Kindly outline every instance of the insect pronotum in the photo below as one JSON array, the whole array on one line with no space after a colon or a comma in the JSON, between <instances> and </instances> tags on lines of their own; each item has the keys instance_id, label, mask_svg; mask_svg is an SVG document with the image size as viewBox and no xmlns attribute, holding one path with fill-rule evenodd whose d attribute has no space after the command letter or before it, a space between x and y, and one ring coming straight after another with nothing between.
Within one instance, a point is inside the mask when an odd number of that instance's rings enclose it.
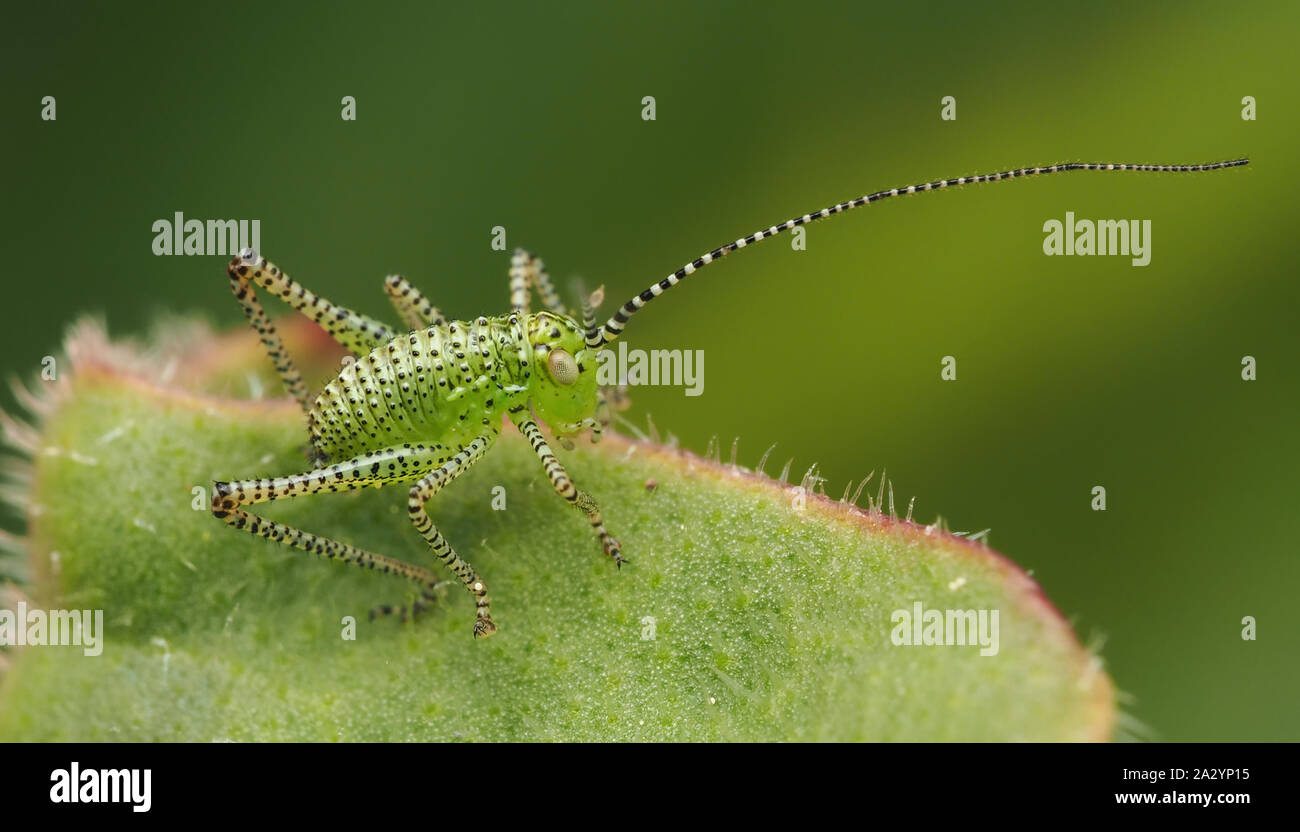
<instances>
[{"instance_id":1,"label":"insect pronotum","mask_svg":"<svg viewBox=\"0 0 1300 832\"><path fill-rule=\"evenodd\" d=\"M251 514L244 507L286 497L407 483L409 518L442 563L473 595L477 608L473 635L488 636L495 632L485 580L447 542L426 513L426 502L483 456L501 432L504 413L530 443L555 491L586 515L606 555L619 565L625 562L619 542L607 531L597 502L575 484L551 450L536 420L544 420L559 440L590 429L594 443L608 418L604 396L596 383L597 351L618 338L633 314L695 272L730 253L787 230L890 197L963 185L1075 170L1183 172L1216 170L1249 164L1247 158L1200 165L1067 163L936 181L869 194L760 230L703 254L627 301L602 325L594 316L601 292L581 299L581 322L562 305L541 260L520 249L514 253L509 273L511 312L466 322L449 320L402 276L387 277L385 289L407 329L402 332L315 295L249 248L227 265L231 288L286 386L305 410L314 468L287 476L214 483L213 515L236 528L326 557L401 576L418 584L420 596L410 608L413 615L426 607L440 581L431 569L360 549ZM256 296L256 286L280 298L313 319L356 357L313 398ZM530 312L530 287L537 290L547 310ZM407 607L379 607L371 613L407 615Z\"/></svg>"}]
</instances>

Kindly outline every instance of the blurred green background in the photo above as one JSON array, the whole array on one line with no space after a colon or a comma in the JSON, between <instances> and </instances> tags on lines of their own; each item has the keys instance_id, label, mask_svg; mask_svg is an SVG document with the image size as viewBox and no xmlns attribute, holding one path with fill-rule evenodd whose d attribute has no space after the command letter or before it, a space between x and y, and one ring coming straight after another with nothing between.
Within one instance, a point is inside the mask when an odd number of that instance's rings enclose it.
<instances>
[{"instance_id":1,"label":"blurred green background","mask_svg":"<svg viewBox=\"0 0 1300 832\"><path fill-rule=\"evenodd\" d=\"M887 466L900 502L915 494L920 521L942 514L955 531L991 528L990 543L1032 572L1086 640L1098 639L1131 715L1160 739L1300 739L1296 521L1300 336L1295 258L1300 8L1296 3L1014 4L637 4L226 4L48 4L10 8L3 52L6 319L0 337L4 373L32 376L78 313L102 312L114 334L142 333L157 311L198 312L224 328L244 325L218 257L154 257L151 224L159 218L260 218L263 251L306 285L339 303L392 320L380 280L401 271L454 317L505 311L508 253L490 250L490 228L505 225L509 243L537 250L560 281L575 273L607 288L607 311L693 256L757 228L878 188L1054 161L1204 162L1250 155L1250 167L1205 175L1070 174L890 201L808 229L806 252L779 238L709 269L646 310L629 329L630 346L705 350L705 395L687 399L678 388L636 389L629 418L644 425L646 412L693 451L740 436L740 462L751 465L775 441L769 473L793 456L798 474L817 461L835 498L848 480ZM1070 210L1080 217L1151 219L1154 254L1144 269L1121 257L1044 257L1042 223ZM943 355L957 357L958 381L939 381ZM1108 511L1089 510L1093 485L1108 488ZM38 118L43 95L57 97L57 122ZM1258 382L1239 378L1245 354L1258 358ZM957 98L957 121L939 120L942 96ZM356 96L357 121L340 120L342 96ZM644 95L656 96L657 121L640 119ZM1258 641L1241 640L1245 615L1258 619ZM1257 98L1258 120L1240 118L1244 95Z\"/></svg>"}]
</instances>

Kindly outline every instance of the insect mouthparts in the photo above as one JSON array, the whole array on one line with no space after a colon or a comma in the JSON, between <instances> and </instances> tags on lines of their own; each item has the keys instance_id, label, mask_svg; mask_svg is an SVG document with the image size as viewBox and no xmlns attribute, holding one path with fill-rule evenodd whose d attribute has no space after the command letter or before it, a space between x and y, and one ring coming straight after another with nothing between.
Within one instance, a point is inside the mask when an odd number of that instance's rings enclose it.
<instances>
[{"instance_id":1,"label":"insect mouthparts","mask_svg":"<svg viewBox=\"0 0 1300 832\"><path fill-rule=\"evenodd\" d=\"M239 256L246 263L252 264L256 262L258 258L258 254L255 249L249 247L242 250Z\"/></svg>"}]
</instances>

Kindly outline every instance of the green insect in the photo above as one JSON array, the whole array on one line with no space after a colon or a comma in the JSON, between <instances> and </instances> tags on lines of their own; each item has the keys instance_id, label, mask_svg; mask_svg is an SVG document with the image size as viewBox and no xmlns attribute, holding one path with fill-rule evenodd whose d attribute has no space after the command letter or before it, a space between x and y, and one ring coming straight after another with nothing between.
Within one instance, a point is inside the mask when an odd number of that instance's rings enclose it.
<instances>
[{"instance_id":1,"label":"green insect","mask_svg":"<svg viewBox=\"0 0 1300 832\"><path fill-rule=\"evenodd\" d=\"M444 566L464 584L476 602L475 637L496 633L486 582L446 541L426 512L426 502L483 457L501 432L503 413L529 441L556 493L585 514L605 552L618 566L625 562L619 542L607 531L597 501L578 488L553 453L537 422L542 419L560 441L589 430L594 443L608 420L608 406L595 378L599 351L619 337L634 313L696 271L736 250L804 224L896 195L1073 170L1189 172L1215 170L1249 164L1247 158L1202 165L1060 164L937 181L877 192L760 230L706 253L634 296L601 325L594 316L601 293L582 299L581 323L564 309L541 261L521 249L514 254L509 276L512 312L467 322L449 321L402 276L388 277L384 287L408 331L402 332L315 295L249 248L227 265L231 289L263 343L285 385L305 410L314 468L287 476L214 483L213 514L233 527L322 556L401 576L418 584L421 594L410 610L416 614L428 605L440 581L431 569L336 542L250 513L244 507L277 499L407 483L410 520ZM312 397L257 297L257 287L279 297L314 320L357 357ZM530 288L537 290L548 310L530 313ZM380 607L373 614L407 613L406 607Z\"/></svg>"}]
</instances>

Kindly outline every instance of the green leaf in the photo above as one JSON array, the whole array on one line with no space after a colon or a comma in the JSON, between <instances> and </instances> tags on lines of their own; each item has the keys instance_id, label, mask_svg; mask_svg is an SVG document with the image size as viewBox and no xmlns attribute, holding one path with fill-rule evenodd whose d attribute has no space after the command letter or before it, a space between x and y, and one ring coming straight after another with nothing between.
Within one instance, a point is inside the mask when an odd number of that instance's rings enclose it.
<instances>
[{"instance_id":1,"label":"green leaf","mask_svg":"<svg viewBox=\"0 0 1300 832\"><path fill-rule=\"evenodd\" d=\"M41 400L47 413L32 435L8 426L32 455L28 548L31 606L104 610L104 650L94 657L75 647L29 647L11 652L0 692L0 738L8 740L815 740L1029 740L1110 738L1115 714L1112 682L1033 581L990 548L944 532L811 495L801 511L791 486L676 450L614 437L559 454L577 482L596 497L631 563L619 571L602 553L584 517L555 495L527 444L509 427L483 462L429 504L435 523L488 582L500 633L488 640L472 639L473 599L457 585L444 589L438 604L412 623L366 619L369 608L411 598L408 584L239 533L192 505L195 489L214 480L286 474L305 469L302 415L287 399L251 401L210 394L265 366L247 338L207 339L142 355L105 345L85 326L68 346L75 365ZM429 565L435 561L407 519L404 488L292 499L257 507L267 516L377 552ZM998 653L984 656L978 646L898 646L891 639L895 610L997 610ZM326 362L338 359L301 331L294 337ZM496 486L505 490L506 510L491 507ZM355 640L342 638L347 616L356 618ZM167 365L177 383L148 378Z\"/></svg>"}]
</instances>

